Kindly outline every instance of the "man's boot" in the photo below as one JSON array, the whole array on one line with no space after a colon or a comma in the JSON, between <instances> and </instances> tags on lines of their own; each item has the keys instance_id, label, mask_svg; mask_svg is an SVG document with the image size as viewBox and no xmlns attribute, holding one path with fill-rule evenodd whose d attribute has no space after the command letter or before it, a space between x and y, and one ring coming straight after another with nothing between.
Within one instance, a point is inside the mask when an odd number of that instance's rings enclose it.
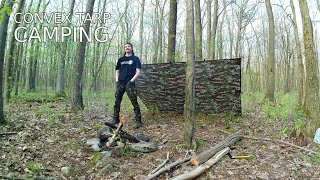
<instances>
[{"instance_id":1,"label":"man's boot","mask_svg":"<svg viewBox=\"0 0 320 180\"><path fill-rule=\"evenodd\" d=\"M117 118L113 117L109 122L111 124L115 126L117 126L119 123L119 118Z\"/></svg>"}]
</instances>

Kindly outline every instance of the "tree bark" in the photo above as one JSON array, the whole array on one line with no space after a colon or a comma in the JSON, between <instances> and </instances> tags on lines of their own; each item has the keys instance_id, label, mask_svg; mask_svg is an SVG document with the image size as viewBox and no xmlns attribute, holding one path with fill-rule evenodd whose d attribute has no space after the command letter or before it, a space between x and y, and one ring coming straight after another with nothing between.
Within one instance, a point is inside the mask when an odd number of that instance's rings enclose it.
<instances>
[{"instance_id":1,"label":"tree bark","mask_svg":"<svg viewBox=\"0 0 320 180\"><path fill-rule=\"evenodd\" d=\"M39 46L40 42L38 42L36 43L34 39L31 43L31 47L32 51L29 58L29 74L28 81L29 79L28 86L29 84L28 89L29 92L33 92L36 91L36 84L35 86L36 80L36 75L38 60L36 56L38 56L36 52L40 51L39 50ZM40 9L41 3L42 0L39 0L37 5L36 12L39 13L40 13ZM37 23L34 23L34 26L37 26ZM38 27L36 27L39 29L42 29ZM40 26L42 26L41 23Z\"/></svg>"},{"instance_id":2,"label":"tree bark","mask_svg":"<svg viewBox=\"0 0 320 180\"><path fill-rule=\"evenodd\" d=\"M26 44L22 43L18 43L18 47L19 53L18 57L16 60L15 66L16 72L14 80L15 82L15 93L16 97L18 94L20 83L20 79L24 80L23 81L22 85L24 86L25 84L25 76L22 77L24 78L20 78L21 73L25 68L25 66L23 66L23 63L25 63L27 58L27 51L24 49L27 49L29 44L27 42ZM25 12L30 12L31 7L33 3L33 0L31 0ZM20 37L24 37L25 33L25 31L22 31L21 34L19 34ZM26 24L25 21L23 21L21 26L23 27L27 25Z\"/></svg>"},{"instance_id":3,"label":"tree bark","mask_svg":"<svg viewBox=\"0 0 320 180\"><path fill-rule=\"evenodd\" d=\"M160 48L159 45L159 34L158 36L159 31L158 27L159 21L158 22L159 14L158 9L160 9L159 7L160 5L159 0L156 0L155 11L153 19L153 38L152 36L153 44L153 54L152 61L153 63L157 63L158 61L158 51L159 53L158 49Z\"/></svg>"},{"instance_id":4,"label":"tree bark","mask_svg":"<svg viewBox=\"0 0 320 180\"><path fill-rule=\"evenodd\" d=\"M167 58L167 62L175 62L175 56L176 40L176 36L177 18L177 0L170 0L170 8L169 21L168 38L168 47Z\"/></svg>"},{"instance_id":5,"label":"tree bark","mask_svg":"<svg viewBox=\"0 0 320 180\"><path fill-rule=\"evenodd\" d=\"M165 1L164 4L161 6L159 3L159 11L160 15L159 13L158 32L158 43L159 43L158 47L157 51L158 49L158 55L157 60L158 58L158 63L164 62L163 57L163 19L164 13Z\"/></svg>"},{"instance_id":6,"label":"tree bark","mask_svg":"<svg viewBox=\"0 0 320 180\"><path fill-rule=\"evenodd\" d=\"M229 58L232 58L233 56L233 35L231 27L231 23L229 15L227 14L226 16L228 28L229 44ZM225 2L224 3L225 5Z\"/></svg>"},{"instance_id":7,"label":"tree bark","mask_svg":"<svg viewBox=\"0 0 320 180\"><path fill-rule=\"evenodd\" d=\"M266 0L265 3L268 15L269 24L269 28L268 47L268 79L267 84L268 82L267 88L266 99L267 97L269 101L273 102L275 101L274 97L275 83L275 64L274 57L275 53L274 38L274 21L272 9L271 5L270 0Z\"/></svg>"},{"instance_id":8,"label":"tree bark","mask_svg":"<svg viewBox=\"0 0 320 180\"><path fill-rule=\"evenodd\" d=\"M237 132L231 135L213 147L210 148L196 156L192 158L191 157L190 164L198 166L196 165L202 164L212 157L213 155L217 153L223 149L227 147L229 147L233 145L237 142L243 138L240 131Z\"/></svg>"},{"instance_id":9,"label":"tree bark","mask_svg":"<svg viewBox=\"0 0 320 180\"><path fill-rule=\"evenodd\" d=\"M64 41L61 48L61 52L59 60L57 76L56 91L55 90L56 96L64 96L65 94L64 90L65 88L65 57L68 46L68 37L69 36L65 37L65 43ZM74 10L75 0L71 0L71 2L69 12L71 15L72 16ZM66 27L70 27L71 25L71 24L68 20L67 23ZM72 17L69 17L70 21L71 21Z\"/></svg>"},{"instance_id":10,"label":"tree bark","mask_svg":"<svg viewBox=\"0 0 320 180\"><path fill-rule=\"evenodd\" d=\"M82 77L84 68L84 64L86 47L87 39L86 39L84 34L82 34L83 41L78 43L75 59L75 65L74 70L75 68L73 88L72 95L72 109L75 110L83 110L84 108L82 94ZM87 2L86 9L86 13L92 15L93 11L93 8L95 0L88 0ZM90 22L91 21L86 21L84 24L84 28L85 32L89 32Z\"/></svg>"},{"instance_id":11,"label":"tree bark","mask_svg":"<svg viewBox=\"0 0 320 180\"><path fill-rule=\"evenodd\" d=\"M207 12L207 28L206 33L207 31L206 40L206 58L209 59L210 59L211 43L211 0L206 0Z\"/></svg>"},{"instance_id":12,"label":"tree bark","mask_svg":"<svg viewBox=\"0 0 320 180\"><path fill-rule=\"evenodd\" d=\"M0 85L0 124L5 124L6 122L4 115L3 108L4 108L3 101L3 80L2 82L3 76L3 68L5 52L7 40L7 35L9 19L9 15L8 15L7 11L6 11L2 13L2 21L0 25L0 80L1 78ZM8 5L11 11L13 5L13 1L11 0L7 0Z\"/></svg>"},{"instance_id":13,"label":"tree bark","mask_svg":"<svg viewBox=\"0 0 320 180\"><path fill-rule=\"evenodd\" d=\"M300 9L301 13L302 21L303 33L305 54L306 72L305 106L306 114L310 116L312 120L311 119L310 126L310 132L307 132L310 137L315 133L315 129L320 126L319 125L319 80L317 74L318 70L315 59L315 52L314 47L313 32L311 20L309 15L309 11L307 1L303 0L299 0Z\"/></svg>"},{"instance_id":14,"label":"tree bark","mask_svg":"<svg viewBox=\"0 0 320 180\"><path fill-rule=\"evenodd\" d=\"M14 33L15 29L18 27L18 23L14 22L13 23L13 32L11 35L9 43L10 41L10 43L8 51L8 56L5 73L6 73L5 78L6 85L6 89L5 98L8 102L11 97L12 84L14 75L12 71L13 69L13 64L14 58L16 59L19 57L17 56L14 57L14 51L16 47L17 43L15 40ZM20 0L17 8L16 13L21 13L22 9L23 5L24 7L25 0ZM22 17L22 15L18 17L18 21L21 21Z\"/></svg>"},{"instance_id":15,"label":"tree bark","mask_svg":"<svg viewBox=\"0 0 320 180\"><path fill-rule=\"evenodd\" d=\"M215 59L215 55L216 47L215 49L216 45L215 47L216 39L216 34L218 23L218 0L214 0L214 9L213 18L211 34L211 38L210 53L210 59Z\"/></svg>"},{"instance_id":16,"label":"tree bark","mask_svg":"<svg viewBox=\"0 0 320 180\"><path fill-rule=\"evenodd\" d=\"M217 47L218 53L217 59L223 59L223 34L222 30L225 20L226 14L226 10L225 11L224 9L223 16L219 25L219 32L218 41L217 45L218 43L218 49ZM224 6L226 6L225 1L224 2Z\"/></svg>"},{"instance_id":17,"label":"tree bark","mask_svg":"<svg viewBox=\"0 0 320 180\"><path fill-rule=\"evenodd\" d=\"M14 81L14 89L15 87L14 93L15 91L14 95L17 96L18 96L20 81L20 76L21 72L22 62L24 62L25 58L24 59L25 55L23 52L24 48L22 43L20 44L18 44L18 56L15 63L15 69L16 71Z\"/></svg>"},{"instance_id":18,"label":"tree bark","mask_svg":"<svg viewBox=\"0 0 320 180\"><path fill-rule=\"evenodd\" d=\"M235 48L235 56L238 57L240 56L239 50L240 48L241 37L242 29L242 22L244 13L244 9L243 4L240 8L240 11L238 16L237 27L236 45Z\"/></svg>"},{"instance_id":19,"label":"tree bark","mask_svg":"<svg viewBox=\"0 0 320 180\"><path fill-rule=\"evenodd\" d=\"M144 29L143 25L144 23L143 24L144 20L144 12L145 4L145 0L142 0L141 7L140 19L139 32L139 53L138 55L141 59L143 56L143 35L144 31L143 33Z\"/></svg>"},{"instance_id":20,"label":"tree bark","mask_svg":"<svg viewBox=\"0 0 320 180\"><path fill-rule=\"evenodd\" d=\"M195 144L195 139L194 135L195 131L195 119L194 115L195 107L195 49L194 44L195 40L194 35L194 10L193 12L194 5L194 1L192 0L185 0L186 4L186 10L187 14L186 23L186 55L187 59L186 68L186 78L185 95L184 114L185 118L184 133L184 137L186 144L187 147L190 148Z\"/></svg>"},{"instance_id":21,"label":"tree bark","mask_svg":"<svg viewBox=\"0 0 320 180\"><path fill-rule=\"evenodd\" d=\"M195 59L198 60L202 60L202 28L201 15L200 0L197 0L194 2L195 6Z\"/></svg>"}]
</instances>

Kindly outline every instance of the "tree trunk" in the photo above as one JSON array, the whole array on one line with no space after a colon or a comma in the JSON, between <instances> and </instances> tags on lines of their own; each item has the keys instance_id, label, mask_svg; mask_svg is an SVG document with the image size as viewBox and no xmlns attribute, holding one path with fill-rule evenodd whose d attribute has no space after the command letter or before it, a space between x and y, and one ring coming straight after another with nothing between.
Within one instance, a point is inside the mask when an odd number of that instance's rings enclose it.
<instances>
[{"instance_id":1,"label":"tree trunk","mask_svg":"<svg viewBox=\"0 0 320 180\"><path fill-rule=\"evenodd\" d=\"M14 76L12 72L13 64L13 60L19 57L17 56L14 57L14 51L16 47L16 43L15 39L14 34L15 29L18 27L18 23L14 22L13 23L13 33L11 34L9 47L8 52L9 54L6 56L8 57L6 67L5 74L6 72L5 78L6 86L6 90L5 97L6 101L9 101L11 93L13 76ZM24 7L25 0L20 0L19 5L18 3L18 8L16 11L16 13L21 13L22 9L23 5ZM18 17L18 21L21 21L22 17L22 15Z\"/></svg>"},{"instance_id":2,"label":"tree trunk","mask_svg":"<svg viewBox=\"0 0 320 180\"><path fill-rule=\"evenodd\" d=\"M274 38L274 21L272 9L271 5L270 0L266 0L265 3L268 15L269 22L269 26L268 49L268 81L266 99L267 97L269 101L273 102L275 101L274 97L275 81L275 66L274 57L275 53Z\"/></svg>"},{"instance_id":3,"label":"tree trunk","mask_svg":"<svg viewBox=\"0 0 320 180\"><path fill-rule=\"evenodd\" d=\"M229 58L232 58L233 56L233 35L231 27L231 23L229 15L227 14L226 16L228 28L229 44Z\"/></svg>"},{"instance_id":4,"label":"tree trunk","mask_svg":"<svg viewBox=\"0 0 320 180\"><path fill-rule=\"evenodd\" d=\"M310 123L310 132L306 132L311 136L315 133L315 128L318 128L320 123L319 122L319 80L317 74L318 69L315 60L314 42L313 37L313 31L307 3L305 0L299 0L300 9L301 11L302 21L303 33L305 54L306 72L306 78L305 107L306 113L310 116L312 120Z\"/></svg>"},{"instance_id":5,"label":"tree trunk","mask_svg":"<svg viewBox=\"0 0 320 180\"><path fill-rule=\"evenodd\" d=\"M17 97L20 84L20 79L24 80L22 84L24 87L25 83L26 76L22 76L22 78L20 78L21 74L22 71L23 73L26 66L23 66L23 62L24 64L27 58L27 55L28 43L18 43L19 54L17 60L16 60L17 62L15 66L16 66L16 74L14 79L15 83L15 94ZM30 12L31 7L33 3L33 0L31 0L28 6L28 7L25 12ZM20 37L24 37L25 33L25 31L22 31L19 35ZM26 25L25 21L23 21L21 25L23 27L27 26Z\"/></svg>"},{"instance_id":6,"label":"tree trunk","mask_svg":"<svg viewBox=\"0 0 320 180\"><path fill-rule=\"evenodd\" d=\"M206 57L208 59L210 59L211 43L211 0L206 0L207 12L207 28L206 33L207 31L206 40L206 54L207 52Z\"/></svg>"},{"instance_id":7,"label":"tree trunk","mask_svg":"<svg viewBox=\"0 0 320 180\"><path fill-rule=\"evenodd\" d=\"M159 3L159 14L160 12L159 19L160 17L158 24L158 43L159 43L158 47L157 51L158 49L158 63L160 62L164 62L163 59L163 18L164 10L165 2L161 7Z\"/></svg>"},{"instance_id":8,"label":"tree trunk","mask_svg":"<svg viewBox=\"0 0 320 180\"><path fill-rule=\"evenodd\" d=\"M3 101L3 68L5 52L7 39L7 33L9 20L9 16L7 13L7 11L6 11L2 13L2 21L0 25L0 81L1 79L0 84L0 124L5 124L6 122L4 115L3 108L4 108ZM8 5L11 11L13 5L13 1L11 0L7 0Z\"/></svg>"},{"instance_id":9,"label":"tree trunk","mask_svg":"<svg viewBox=\"0 0 320 180\"><path fill-rule=\"evenodd\" d=\"M195 7L195 59L198 60L202 60L202 28L201 15L200 0L196 0L194 3Z\"/></svg>"},{"instance_id":10,"label":"tree trunk","mask_svg":"<svg viewBox=\"0 0 320 180\"><path fill-rule=\"evenodd\" d=\"M290 85L290 60L289 53L290 55L289 39L289 35L286 29L284 29L284 30L286 34L282 36L283 46L283 50L284 66L283 68L285 69L284 74L284 78L283 78L285 86L284 91L285 93L289 93L290 91L290 87L293 87L291 86ZM280 68L278 68L279 70L279 72L281 72Z\"/></svg>"},{"instance_id":11,"label":"tree trunk","mask_svg":"<svg viewBox=\"0 0 320 180\"><path fill-rule=\"evenodd\" d=\"M61 48L61 52L59 60L57 76L56 91L55 90L56 96L64 96L65 94L64 90L65 88L65 57L68 46L68 36L66 36L63 43ZM69 12L72 16L74 10L75 0L71 0L71 2ZM71 25L71 24L68 20L67 23L66 27L70 27ZM71 21L72 17L69 17L70 21Z\"/></svg>"},{"instance_id":12,"label":"tree trunk","mask_svg":"<svg viewBox=\"0 0 320 180\"><path fill-rule=\"evenodd\" d=\"M36 80L36 72L37 68L38 60L36 56L38 56L38 53L35 53L39 51L39 46L40 42L35 42L35 40L33 40L31 44L31 48L32 50L31 54L29 58L30 58L29 63L29 84L28 90L29 92L33 92L36 91L36 84L35 86ZM39 13L40 13L40 10L41 0L39 0L37 5L36 12ZM37 26L36 22L35 24L34 22L34 26ZM36 27L39 29L42 29L38 27ZM42 26L42 24L39 25Z\"/></svg>"},{"instance_id":13,"label":"tree trunk","mask_svg":"<svg viewBox=\"0 0 320 180\"><path fill-rule=\"evenodd\" d=\"M72 94L72 109L75 110L83 110L84 108L82 94L82 77L84 68L84 64L86 47L87 39L86 39L84 34L82 34L83 41L78 43L75 59L75 66L74 68L75 72L73 77L74 77L73 89ZM92 15L93 9L94 4L95 0L88 0L87 2L86 9L86 13ZM85 32L89 32L90 22L91 21L85 21L84 26L84 28Z\"/></svg>"},{"instance_id":14,"label":"tree trunk","mask_svg":"<svg viewBox=\"0 0 320 180\"><path fill-rule=\"evenodd\" d=\"M218 22L218 0L214 0L214 10L212 26L211 37L210 54L211 59L215 59L215 54L216 48L215 44L216 34Z\"/></svg>"},{"instance_id":15,"label":"tree trunk","mask_svg":"<svg viewBox=\"0 0 320 180\"><path fill-rule=\"evenodd\" d=\"M193 145L195 145L195 139L194 135L195 131L195 119L194 115L195 107L195 49L194 44L195 40L194 33L194 14L193 7L194 9L194 4L193 0L186 0L186 10L187 14L186 23L186 55L187 59L186 68L186 76L185 97L184 112L185 120L184 133L184 137L186 144L187 148L194 148Z\"/></svg>"},{"instance_id":16,"label":"tree trunk","mask_svg":"<svg viewBox=\"0 0 320 180\"><path fill-rule=\"evenodd\" d=\"M141 7L140 21L139 32L139 53L138 55L141 59L143 56L143 35L144 31L143 33L144 29L143 26L144 18L144 14L145 0L142 0Z\"/></svg>"},{"instance_id":17,"label":"tree trunk","mask_svg":"<svg viewBox=\"0 0 320 180\"><path fill-rule=\"evenodd\" d=\"M157 63L158 62L157 58L158 58L159 40L158 33L159 33L158 26L159 21L158 23L159 14L158 9L160 5L159 4L159 0L156 0L155 11L153 19L153 35L152 39L153 43L153 52L152 61L153 63Z\"/></svg>"},{"instance_id":18,"label":"tree trunk","mask_svg":"<svg viewBox=\"0 0 320 180\"><path fill-rule=\"evenodd\" d=\"M175 62L175 53L176 39L176 35L177 17L177 0L170 0L170 8L169 21L168 38L168 47L167 58L167 62Z\"/></svg>"},{"instance_id":19,"label":"tree trunk","mask_svg":"<svg viewBox=\"0 0 320 180\"><path fill-rule=\"evenodd\" d=\"M225 20L226 14L226 10L224 10L223 15L223 16L219 25L219 29L218 44L218 54L217 59L223 59L223 34L222 30ZM224 2L224 6L226 6L225 4L225 0Z\"/></svg>"},{"instance_id":20,"label":"tree trunk","mask_svg":"<svg viewBox=\"0 0 320 180\"><path fill-rule=\"evenodd\" d=\"M18 44L18 52L19 50L18 56L16 60L15 66L16 72L14 80L15 91L14 95L17 96L18 96L20 82L20 78L22 63L24 62L25 58L25 54L23 53L24 49L22 48L24 48L22 43L20 44Z\"/></svg>"},{"instance_id":21,"label":"tree trunk","mask_svg":"<svg viewBox=\"0 0 320 180\"><path fill-rule=\"evenodd\" d=\"M240 11L238 17L237 28L238 26L236 40L235 55L236 57L240 57L240 53L239 53L241 38L242 28L242 24L244 13L244 9L243 4L240 8Z\"/></svg>"}]
</instances>

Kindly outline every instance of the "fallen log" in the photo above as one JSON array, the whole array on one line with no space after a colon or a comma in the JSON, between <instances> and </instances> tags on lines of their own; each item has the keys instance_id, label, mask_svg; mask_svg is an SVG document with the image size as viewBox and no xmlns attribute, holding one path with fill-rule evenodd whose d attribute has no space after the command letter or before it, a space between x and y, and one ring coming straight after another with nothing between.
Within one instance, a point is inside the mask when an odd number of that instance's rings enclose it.
<instances>
[{"instance_id":1,"label":"fallen log","mask_svg":"<svg viewBox=\"0 0 320 180\"><path fill-rule=\"evenodd\" d=\"M229 147L233 145L238 141L242 139L244 137L241 135L241 131L239 131L234 134L230 136L213 147L212 147L196 156L191 158L190 161L191 164L197 166L205 162L209 159L214 155L223 149L227 147Z\"/></svg>"},{"instance_id":2,"label":"fallen log","mask_svg":"<svg viewBox=\"0 0 320 180\"><path fill-rule=\"evenodd\" d=\"M11 179L19 180L23 180L23 178L20 178L12 176L8 176L0 175L1 180L2 179L13 180Z\"/></svg>"},{"instance_id":3,"label":"fallen log","mask_svg":"<svg viewBox=\"0 0 320 180\"><path fill-rule=\"evenodd\" d=\"M216 163L224 156L230 152L230 148L228 147L227 147L223 149L216 154L203 164L199 165L198 167L193 170L183 174L176 176L169 180L184 180L193 179L197 177L203 173L212 166Z\"/></svg>"},{"instance_id":4,"label":"fallen log","mask_svg":"<svg viewBox=\"0 0 320 180\"><path fill-rule=\"evenodd\" d=\"M5 133L0 133L0 137L1 136L11 135L18 134L18 132L3 132Z\"/></svg>"}]
</instances>

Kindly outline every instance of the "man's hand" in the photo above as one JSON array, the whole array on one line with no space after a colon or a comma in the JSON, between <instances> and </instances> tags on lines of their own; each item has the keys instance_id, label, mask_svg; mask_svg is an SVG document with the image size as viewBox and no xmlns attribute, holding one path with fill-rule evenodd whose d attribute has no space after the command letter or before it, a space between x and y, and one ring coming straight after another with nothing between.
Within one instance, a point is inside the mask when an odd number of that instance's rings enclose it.
<instances>
[{"instance_id":1,"label":"man's hand","mask_svg":"<svg viewBox=\"0 0 320 180\"><path fill-rule=\"evenodd\" d=\"M141 73L141 69L140 68L136 68L136 72L134 76L130 81L133 82L139 77Z\"/></svg>"},{"instance_id":2,"label":"man's hand","mask_svg":"<svg viewBox=\"0 0 320 180\"><path fill-rule=\"evenodd\" d=\"M136 85L135 84L135 82L130 80L130 81L127 82L126 86L129 87Z\"/></svg>"}]
</instances>

